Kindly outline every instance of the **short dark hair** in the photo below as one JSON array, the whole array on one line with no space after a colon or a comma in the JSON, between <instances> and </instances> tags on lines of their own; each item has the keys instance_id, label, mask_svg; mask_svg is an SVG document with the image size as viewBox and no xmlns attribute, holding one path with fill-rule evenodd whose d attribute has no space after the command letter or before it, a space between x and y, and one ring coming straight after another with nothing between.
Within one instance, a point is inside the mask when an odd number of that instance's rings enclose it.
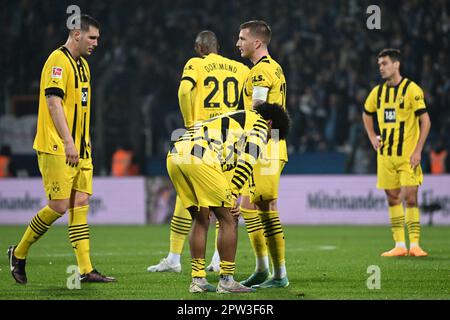
<instances>
[{"instance_id":1,"label":"short dark hair","mask_svg":"<svg viewBox=\"0 0 450 320\"><path fill-rule=\"evenodd\" d=\"M71 23L73 26L73 22L77 19L80 19L80 29L85 32L88 31L90 26L91 26L97 29L100 29L100 23L95 19L89 15L85 14L83 14L79 16L78 15L73 17L72 21L71 19Z\"/></svg>"},{"instance_id":2,"label":"short dark hair","mask_svg":"<svg viewBox=\"0 0 450 320\"><path fill-rule=\"evenodd\" d=\"M217 37L215 33L209 30L202 30L197 36L195 42L198 45L205 51L204 54L208 54L215 51L218 51L219 47L218 41Z\"/></svg>"},{"instance_id":3,"label":"short dark hair","mask_svg":"<svg viewBox=\"0 0 450 320\"><path fill-rule=\"evenodd\" d=\"M279 129L279 140L287 138L290 126L290 118L288 113L286 109L283 109L280 105L276 104L272 104L266 102L256 106L255 105L254 110L262 116L266 120L272 120L272 129Z\"/></svg>"},{"instance_id":4,"label":"short dark hair","mask_svg":"<svg viewBox=\"0 0 450 320\"><path fill-rule=\"evenodd\" d=\"M391 58L392 61L401 61L401 51L398 49L390 48L386 48L382 50L381 50L378 55L378 58L385 57L387 56Z\"/></svg>"},{"instance_id":5,"label":"short dark hair","mask_svg":"<svg viewBox=\"0 0 450 320\"><path fill-rule=\"evenodd\" d=\"M267 45L270 43L272 34L271 28L269 26L265 21L259 20L253 20L245 22L244 23L240 25L240 30L247 29L249 29L249 32L254 36L260 39L264 43Z\"/></svg>"}]
</instances>

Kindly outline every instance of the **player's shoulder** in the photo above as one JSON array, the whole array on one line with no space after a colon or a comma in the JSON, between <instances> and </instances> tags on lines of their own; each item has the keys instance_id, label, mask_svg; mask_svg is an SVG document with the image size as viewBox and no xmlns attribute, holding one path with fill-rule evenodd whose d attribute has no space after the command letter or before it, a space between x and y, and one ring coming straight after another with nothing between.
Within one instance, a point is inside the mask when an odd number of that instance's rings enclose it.
<instances>
[{"instance_id":1,"label":"player's shoulder","mask_svg":"<svg viewBox=\"0 0 450 320\"><path fill-rule=\"evenodd\" d=\"M379 83L377 84L371 88L369 95L369 96L372 95L376 95L378 93L379 89L381 89L382 88L384 84L383 83Z\"/></svg>"},{"instance_id":2,"label":"player's shoulder","mask_svg":"<svg viewBox=\"0 0 450 320\"><path fill-rule=\"evenodd\" d=\"M417 83L410 79L406 79L405 87L407 84L408 86L407 90L410 91L416 92L418 91L422 91L422 89Z\"/></svg>"},{"instance_id":3,"label":"player's shoulder","mask_svg":"<svg viewBox=\"0 0 450 320\"><path fill-rule=\"evenodd\" d=\"M70 63L69 59L66 55L61 49L61 47L60 47L51 52L46 61L43 68L45 69L58 67L63 69L67 69L69 73L70 71Z\"/></svg>"},{"instance_id":4,"label":"player's shoulder","mask_svg":"<svg viewBox=\"0 0 450 320\"><path fill-rule=\"evenodd\" d=\"M250 110L243 110L248 118L255 122L261 122L261 120L265 123L266 123L264 119L261 114L256 111L257 110L252 109Z\"/></svg>"},{"instance_id":5,"label":"player's shoulder","mask_svg":"<svg viewBox=\"0 0 450 320\"><path fill-rule=\"evenodd\" d=\"M252 71L254 72L258 72L263 71L267 72L272 70L273 71L277 69L282 67L274 60L269 56L264 56L252 67Z\"/></svg>"},{"instance_id":6,"label":"player's shoulder","mask_svg":"<svg viewBox=\"0 0 450 320\"><path fill-rule=\"evenodd\" d=\"M62 47L59 47L51 52L47 60L61 60L65 62L68 58L62 49Z\"/></svg>"},{"instance_id":7,"label":"player's shoulder","mask_svg":"<svg viewBox=\"0 0 450 320\"><path fill-rule=\"evenodd\" d=\"M184 70L187 70L192 69L197 66L201 64L202 63L204 59L201 57L192 57L186 62Z\"/></svg>"},{"instance_id":8,"label":"player's shoulder","mask_svg":"<svg viewBox=\"0 0 450 320\"><path fill-rule=\"evenodd\" d=\"M282 67L281 66L278 62L278 61L274 59L270 56L267 56L263 59L264 63L278 67Z\"/></svg>"}]
</instances>

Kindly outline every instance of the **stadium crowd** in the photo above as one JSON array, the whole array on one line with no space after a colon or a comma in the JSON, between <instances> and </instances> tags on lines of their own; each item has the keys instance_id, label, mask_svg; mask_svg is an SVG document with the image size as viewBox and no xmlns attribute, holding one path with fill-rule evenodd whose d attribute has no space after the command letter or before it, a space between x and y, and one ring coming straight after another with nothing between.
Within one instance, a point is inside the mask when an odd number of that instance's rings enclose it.
<instances>
[{"instance_id":1,"label":"stadium crowd","mask_svg":"<svg viewBox=\"0 0 450 320\"><path fill-rule=\"evenodd\" d=\"M375 55L384 47L395 47L401 49L403 54L402 73L417 82L424 90L432 125L425 152L429 153L435 145L450 135L450 70L449 66L450 46L450 3L444 0L428 1L381 1L381 30L368 30L366 25L368 1L259 1L257 5L251 1L190 0L152 1L127 1L115 0L103 2L81 0L78 4L83 12L96 17L102 24L99 47L89 60L93 76L93 142L101 161L108 162L118 143L131 145L140 159L153 155L162 155L166 153L171 131L182 126L182 119L178 107L177 90L184 63L195 54L193 48L195 35L201 30L210 29L218 35L222 54L233 59L241 60L235 46L240 23L253 18L264 19L272 26L273 36L269 49L273 57L284 67L288 88L288 107L294 124L289 139L289 153L340 151L348 154L347 172L358 173L374 172L374 153L364 132L361 118L362 106L370 88L380 81ZM6 2L2 15L0 31L4 38L1 81L5 89L0 96L0 117L7 112L6 101L14 95L37 94L42 64L53 49L66 41L67 29L59 27L65 25L67 1L40 1L23 0Z\"/></svg>"}]
</instances>

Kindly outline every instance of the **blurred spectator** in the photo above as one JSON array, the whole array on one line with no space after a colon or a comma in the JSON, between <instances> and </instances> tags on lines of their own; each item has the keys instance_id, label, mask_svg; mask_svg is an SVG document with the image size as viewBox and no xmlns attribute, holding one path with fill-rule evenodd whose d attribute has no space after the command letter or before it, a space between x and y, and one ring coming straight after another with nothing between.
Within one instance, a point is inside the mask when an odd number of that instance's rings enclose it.
<instances>
[{"instance_id":1,"label":"blurred spectator","mask_svg":"<svg viewBox=\"0 0 450 320\"><path fill-rule=\"evenodd\" d=\"M126 146L122 147L121 146L113 153L112 160L112 165L111 172L112 176L120 177L138 175L139 173L139 168L135 162L134 153L130 147Z\"/></svg>"},{"instance_id":2,"label":"blurred spectator","mask_svg":"<svg viewBox=\"0 0 450 320\"><path fill-rule=\"evenodd\" d=\"M16 171L14 163L11 156L11 149L9 145L3 145L0 150L0 178L15 177L16 175Z\"/></svg>"},{"instance_id":3,"label":"blurred spectator","mask_svg":"<svg viewBox=\"0 0 450 320\"><path fill-rule=\"evenodd\" d=\"M295 0L278 1L261 0L256 7L249 1L229 1L211 0L206 2L191 0L148 1L136 0L131 6L126 0L113 0L106 2L79 0L78 4L82 11L97 17L102 26L99 51L90 61L91 69L95 76L92 126L93 136L103 137L104 144L95 146L100 160L107 171L108 156L115 150L116 142L123 138L132 145L139 159L166 154L172 128L166 128L181 123L177 98L178 84L185 61L192 56L192 39L202 29L212 29L221 40L221 50L224 55L237 60L241 59L235 45L239 24L251 18L265 19L274 29L271 54L283 67L287 81L287 105L294 120L292 134L288 141L290 153L322 150L339 151L345 146L352 145L362 127L347 122L357 93L372 87L380 81L375 56L383 47L400 47L406 62L402 66L402 74L413 79L424 89L434 134L441 133L449 116L450 94L450 4L448 0L420 1L400 0L396 1L382 0L377 2L383 13L382 30L368 30L365 26L366 8L373 3L369 0L353 1L337 1L321 0L300 2ZM41 66L50 48L55 48L65 41L67 29L57 27L67 18L66 9L70 2L49 0L35 1L6 1L0 26L4 44L0 57L1 74L0 111L7 110L5 103L10 95L37 94ZM143 109L147 96L152 96L151 105ZM144 129L151 142L141 140Z\"/></svg>"},{"instance_id":4,"label":"blurred spectator","mask_svg":"<svg viewBox=\"0 0 450 320\"><path fill-rule=\"evenodd\" d=\"M438 174L443 174L447 172L447 162L448 162L447 158L448 154L446 149L444 143L443 139L439 139L432 150L431 151L429 155L430 159L430 168L431 174L440 175Z\"/></svg>"}]
</instances>

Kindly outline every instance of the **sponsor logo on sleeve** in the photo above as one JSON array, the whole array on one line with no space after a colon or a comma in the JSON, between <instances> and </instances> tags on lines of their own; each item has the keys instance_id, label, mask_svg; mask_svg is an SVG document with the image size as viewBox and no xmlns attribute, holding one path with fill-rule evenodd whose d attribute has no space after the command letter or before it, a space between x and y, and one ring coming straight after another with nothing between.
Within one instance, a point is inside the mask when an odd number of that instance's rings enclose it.
<instances>
[{"instance_id":1,"label":"sponsor logo on sleeve","mask_svg":"<svg viewBox=\"0 0 450 320\"><path fill-rule=\"evenodd\" d=\"M56 78L60 79L62 78L63 68L61 67L52 67L52 73L51 78Z\"/></svg>"}]
</instances>

